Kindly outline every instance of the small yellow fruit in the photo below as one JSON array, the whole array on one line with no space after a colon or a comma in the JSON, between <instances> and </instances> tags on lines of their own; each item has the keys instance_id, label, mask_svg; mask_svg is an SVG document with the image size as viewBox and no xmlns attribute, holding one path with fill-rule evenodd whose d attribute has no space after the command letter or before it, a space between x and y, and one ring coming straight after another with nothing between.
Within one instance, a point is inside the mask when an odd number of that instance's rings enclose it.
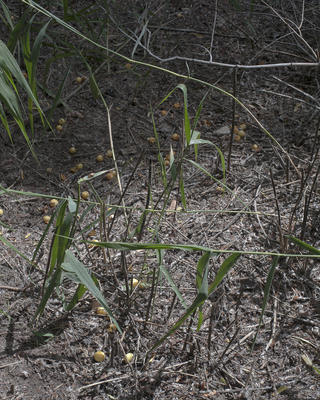
<instances>
[{"instance_id":1,"label":"small yellow fruit","mask_svg":"<svg viewBox=\"0 0 320 400\"><path fill-rule=\"evenodd\" d=\"M117 329L115 325L116 324L110 323L107 329L107 331L111 332L109 333L114 333Z\"/></svg>"},{"instance_id":2,"label":"small yellow fruit","mask_svg":"<svg viewBox=\"0 0 320 400\"><path fill-rule=\"evenodd\" d=\"M217 189L217 192L221 192L221 193L225 190L221 187L217 187L216 191Z\"/></svg>"},{"instance_id":3,"label":"small yellow fruit","mask_svg":"<svg viewBox=\"0 0 320 400\"><path fill-rule=\"evenodd\" d=\"M3 214L3 210L1 208L0 210L0 216L4 215Z\"/></svg>"},{"instance_id":4,"label":"small yellow fruit","mask_svg":"<svg viewBox=\"0 0 320 400\"><path fill-rule=\"evenodd\" d=\"M107 312L104 307L99 307L96 309L96 313L99 315L105 316L109 317L109 314Z\"/></svg>"},{"instance_id":5,"label":"small yellow fruit","mask_svg":"<svg viewBox=\"0 0 320 400\"><path fill-rule=\"evenodd\" d=\"M132 361L133 357L133 353L127 353L124 358L124 359L126 363L130 363Z\"/></svg>"},{"instance_id":6,"label":"small yellow fruit","mask_svg":"<svg viewBox=\"0 0 320 400\"><path fill-rule=\"evenodd\" d=\"M88 178L92 178L94 175L94 173L89 173L88 176Z\"/></svg>"},{"instance_id":7,"label":"small yellow fruit","mask_svg":"<svg viewBox=\"0 0 320 400\"><path fill-rule=\"evenodd\" d=\"M132 282L132 287L135 288L138 284L139 281L137 279L133 279Z\"/></svg>"},{"instance_id":8,"label":"small yellow fruit","mask_svg":"<svg viewBox=\"0 0 320 400\"><path fill-rule=\"evenodd\" d=\"M252 150L257 150L258 149L258 145L257 144L253 144L252 146Z\"/></svg>"},{"instance_id":9,"label":"small yellow fruit","mask_svg":"<svg viewBox=\"0 0 320 400\"><path fill-rule=\"evenodd\" d=\"M88 248L92 248L96 246L94 244L90 244L89 243ZM94 242L98 242L98 240L94 239L95 240L91 240Z\"/></svg>"},{"instance_id":10,"label":"small yellow fruit","mask_svg":"<svg viewBox=\"0 0 320 400\"><path fill-rule=\"evenodd\" d=\"M154 137L149 137L148 140L151 144L154 144L156 140L155 139Z\"/></svg>"},{"instance_id":11,"label":"small yellow fruit","mask_svg":"<svg viewBox=\"0 0 320 400\"><path fill-rule=\"evenodd\" d=\"M27 73L23 72L23 76L27 79L28 77Z\"/></svg>"},{"instance_id":12,"label":"small yellow fruit","mask_svg":"<svg viewBox=\"0 0 320 400\"><path fill-rule=\"evenodd\" d=\"M81 77L77 77L76 80L79 84L80 83L82 82L82 78Z\"/></svg>"},{"instance_id":13,"label":"small yellow fruit","mask_svg":"<svg viewBox=\"0 0 320 400\"><path fill-rule=\"evenodd\" d=\"M172 136L172 140L177 141L179 140L179 135L176 133L175 132Z\"/></svg>"},{"instance_id":14,"label":"small yellow fruit","mask_svg":"<svg viewBox=\"0 0 320 400\"><path fill-rule=\"evenodd\" d=\"M143 290L146 289L146 285L142 282L140 282L138 286L139 288L139 289Z\"/></svg>"},{"instance_id":15,"label":"small yellow fruit","mask_svg":"<svg viewBox=\"0 0 320 400\"><path fill-rule=\"evenodd\" d=\"M174 103L174 107L175 109L179 109L180 107L180 103L178 102L176 103Z\"/></svg>"},{"instance_id":16,"label":"small yellow fruit","mask_svg":"<svg viewBox=\"0 0 320 400\"><path fill-rule=\"evenodd\" d=\"M65 120L62 118L60 119L59 120L59 124L61 125L65 124Z\"/></svg>"},{"instance_id":17,"label":"small yellow fruit","mask_svg":"<svg viewBox=\"0 0 320 400\"><path fill-rule=\"evenodd\" d=\"M112 172L110 172L106 174L106 178L109 180L112 180L114 176Z\"/></svg>"},{"instance_id":18,"label":"small yellow fruit","mask_svg":"<svg viewBox=\"0 0 320 400\"><path fill-rule=\"evenodd\" d=\"M62 127L59 123L56 127L56 128L58 131L62 131L63 128Z\"/></svg>"},{"instance_id":19,"label":"small yellow fruit","mask_svg":"<svg viewBox=\"0 0 320 400\"><path fill-rule=\"evenodd\" d=\"M48 224L50 220L50 216L46 215L43 217L43 223L44 221L47 225Z\"/></svg>"},{"instance_id":20,"label":"small yellow fruit","mask_svg":"<svg viewBox=\"0 0 320 400\"><path fill-rule=\"evenodd\" d=\"M242 123L242 125L241 123L239 127L240 129L241 130L245 131L246 129L246 124Z\"/></svg>"},{"instance_id":21,"label":"small yellow fruit","mask_svg":"<svg viewBox=\"0 0 320 400\"><path fill-rule=\"evenodd\" d=\"M79 170L83 168L83 164L82 163L78 163L80 164L77 164L76 169Z\"/></svg>"},{"instance_id":22,"label":"small yellow fruit","mask_svg":"<svg viewBox=\"0 0 320 400\"><path fill-rule=\"evenodd\" d=\"M234 134L238 134L238 130L239 131L237 126L235 126L234 129Z\"/></svg>"},{"instance_id":23,"label":"small yellow fruit","mask_svg":"<svg viewBox=\"0 0 320 400\"><path fill-rule=\"evenodd\" d=\"M118 176L117 175L117 173L114 169L112 172L111 170L111 173L113 176L114 177Z\"/></svg>"},{"instance_id":24,"label":"small yellow fruit","mask_svg":"<svg viewBox=\"0 0 320 400\"><path fill-rule=\"evenodd\" d=\"M84 200L88 199L89 195L89 192L87 191L83 191L81 197L82 195L82 197Z\"/></svg>"},{"instance_id":25,"label":"small yellow fruit","mask_svg":"<svg viewBox=\"0 0 320 400\"><path fill-rule=\"evenodd\" d=\"M170 166L170 161L166 159L165 161L165 165L166 167Z\"/></svg>"},{"instance_id":26,"label":"small yellow fruit","mask_svg":"<svg viewBox=\"0 0 320 400\"><path fill-rule=\"evenodd\" d=\"M69 150L70 155L71 154L75 154L76 152L76 148L75 147L71 147Z\"/></svg>"},{"instance_id":27,"label":"small yellow fruit","mask_svg":"<svg viewBox=\"0 0 320 400\"><path fill-rule=\"evenodd\" d=\"M177 18L182 18L183 17L181 13L178 13L177 16Z\"/></svg>"},{"instance_id":28,"label":"small yellow fruit","mask_svg":"<svg viewBox=\"0 0 320 400\"><path fill-rule=\"evenodd\" d=\"M167 155L165 158L165 160L170 160L170 155Z\"/></svg>"},{"instance_id":29,"label":"small yellow fruit","mask_svg":"<svg viewBox=\"0 0 320 400\"><path fill-rule=\"evenodd\" d=\"M237 142L241 140L241 137L238 135L237 134L234 138L235 142L236 140Z\"/></svg>"},{"instance_id":30,"label":"small yellow fruit","mask_svg":"<svg viewBox=\"0 0 320 400\"><path fill-rule=\"evenodd\" d=\"M126 63L125 67L128 69L131 69L132 67L132 65L130 63Z\"/></svg>"},{"instance_id":31,"label":"small yellow fruit","mask_svg":"<svg viewBox=\"0 0 320 400\"><path fill-rule=\"evenodd\" d=\"M82 76L81 78L81 82L85 81L87 78L86 76Z\"/></svg>"},{"instance_id":32,"label":"small yellow fruit","mask_svg":"<svg viewBox=\"0 0 320 400\"><path fill-rule=\"evenodd\" d=\"M161 112L162 116L166 116L167 115L167 111L166 110L162 110Z\"/></svg>"},{"instance_id":33,"label":"small yellow fruit","mask_svg":"<svg viewBox=\"0 0 320 400\"><path fill-rule=\"evenodd\" d=\"M50 202L50 206L53 207L54 207L58 204L58 200L56 199L52 199Z\"/></svg>"},{"instance_id":34,"label":"small yellow fruit","mask_svg":"<svg viewBox=\"0 0 320 400\"><path fill-rule=\"evenodd\" d=\"M96 231L95 230L91 230L93 231L89 232L88 236L91 237L95 236L96 235Z\"/></svg>"},{"instance_id":35,"label":"small yellow fruit","mask_svg":"<svg viewBox=\"0 0 320 400\"><path fill-rule=\"evenodd\" d=\"M77 168L76 167L72 167L71 169L70 167L70 172L75 173L77 172Z\"/></svg>"},{"instance_id":36,"label":"small yellow fruit","mask_svg":"<svg viewBox=\"0 0 320 400\"><path fill-rule=\"evenodd\" d=\"M47 168L46 171L47 173L51 173L52 172L52 168Z\"/></svg>"},{"instance_id":37,"label":"small yellow fruit","mask_svg":"<svg viewBox=\"0 0 320 400\"><path fill-rule=\"evenodd\" d=\"M238 135L239 136L242 138L246 137L245 136L245 134L244 130L239 130Z\"/></svg>"},{"instance_id":38,"label":"small yellow fruit","mask_svg":"<svg viewBox=\"0 0 320 400\"><path fill-rule=\"evenodd\" d=\"M100 351L97 351L94 355L94 360L98 362L101 362L105 360L105 356L104 352Z\"/></svg>"},{"instance_id":39,"label":"small yellow fruit","mask_svg":"<svg viewBox=\"0 0 320 400\"><path fill-rule=\"evenodd\" d=\"M107 156L108 158L112 158L113 157L113 153L112 150L108 150L107 152Z\"/></svg>"},{"instance_id":40,"label":"small yellow fruit","mask_svg":"<svg viewBox=\"0 0 320 400\"><path fill-rule=\"evenodd\" d=\"M98 162L102 162L103 160L103 154L102 156L101 154L97 156L97 160Z\"/></svg>"}]
</instances>

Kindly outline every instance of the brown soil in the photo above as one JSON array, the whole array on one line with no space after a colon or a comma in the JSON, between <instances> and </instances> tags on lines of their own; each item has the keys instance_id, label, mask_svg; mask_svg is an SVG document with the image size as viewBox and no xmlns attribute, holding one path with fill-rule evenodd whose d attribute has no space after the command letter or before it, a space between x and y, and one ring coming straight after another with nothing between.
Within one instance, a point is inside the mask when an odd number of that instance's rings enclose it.
<instances>
[{"instance_id":1,"label":"brown soil","mask_svg":"<svg viewBox=\"0 0 320 400\"><path fill-rule=\"evenodd\" d=\"M109 252L105 263L102 250L76 242L78 257L98 278L103 293L123 330L123 335L107 332L109 321L96 315L97 303L88 292L69 314L63 307L63 295L68 303L77 286L67 279L49 300L42 316L36 323L30 324L42 296L43 273L46 269L53 232L51 227L36 260L37 270L9 247L0 242L0 335L0 398L7 399L248 399L320 399L319 374L304 360L305 355L319 368L319 263L312 259L280 258L275 274L261 329L251 356L250 351L259 321L267 276L272 262L272 256L243 254L203 307L204 321L200 331L189 320L159 348L147 355L148 350L165 334L184 313L184 308L176 299L168 281L162 275L149 313L153 275L157 276L159 266L155 252L133 251L124 253L129 280L141 276L147 287L135 291L127 305L122 253L113 249ZM73 63L62 95L67 107L59 106L51 122L54 129L62 117L66 122L61 131L42 133L42 122L36 118L34 147L39 163L35 160L17 127L12 126L14 148L2 127L0 141L0 183L3 187L30 194L0 194L1 222L11 228L2 227L2 236L30 260L44 230L43 215L53 215L54 209L49 206L51 196L62 198L77 196L77 179L93 172L114 170L113 160L107 157L111 134L123 189L127 184L142 152L143 156L124 197L131 229L137 226L147 200L149 166L151 162L151 182L152 204L156 204L163 191L156 144L147 141L154 133L150 107L151 103L163 157L168 155L171 145L178 161L183 147L183 94L178 89L159 107L160 102L179 82L187 85L189 118L194 121L199 103L208 90L205 85L140 65L125 66L127 62L115 56L110 59L110 75L107 64L96 73L96 80L110 110L111 126L103 102L93 99L88 80L78 84L76 76L90 76L81 58ZM203 245L212 249L296 254L299 250L287 243L281 248L277 202L280 212L282 233L300 237L304 212L304 197L299 203L289 233L289 220L300 193L300 178L286 157L244 109L237 105L235 125L246 124L245 138L233 144L230 172L226 173L226 182L231 191L222 192L220 184L185 160L183 169L188 213L165 213L159 228L160 243ZM317 130L317 115L312 105L296 100L303 95L277 81L274 76L316 98L319 85L317 69L287 68L238 71L237 96L289 153L300 174L308 172ZM271 41L286 32L285 25L271 15L271 11L257 4L251 22L255 29L255 43L247 38L254 35L228 1L221 1L218 8L213 46L214 61L229 64L270 64L311 60L285 37L281 43ZM155 34L151 50L162 58L178 56L207 60L215 12L214 2L182 1L170 2L158 1L151 9L150 31L155 32L157 25L166 28ZM209 90L197 127L203 138L219 147L227 160L230 134L220 134L216 131L232 124L232 99L217 90ZM164 252L164 263L189 306L196 296L195 281L200 252L173 250ZM158 66L214 84L226 91L233 91L233 74L230 69L174 59ZM197 162L217 180L223 178L220 158L214 145L200 145ZM319 249L318 200L319 190L315 186L303 239ZM93 188L108 205L118 204L121 196L119 186L104 174L93 180ZM129 1L126 10L117 5L120 26L132 31L138 26L133 11L141 12L142 2ZM68 58L51 64L46 86L55 93L69 65ZM109 241L122 241L126 236L125 216L122 210L116 216ZM111 23L109 45L112 50L127 38ZM55 25L69 42L84 50L94 47ZM42 82L46 60L53 54L44 46L36 77ZM209 274L210 283L227 255L223 253L213 258ZM150 243L157 215L148 220L141 242ZM84 217L82 228L99 218L101 208L98 204ZM183 207L179 188L175 186L168 206ZM99 222L82 237L87 240L99 238ZM155 61L138 48L135 58L151 64ZM317 160L304 190L308 196L318 164ZM107 357L102 363L95 362L92 355L102 349ZM87 61L95 71L104 61L97 57ZM8 5L13 14L19 16L19 2L15 0ZM130 58L134 45L130 42L120 52ZM76 178L69 170L82 162L84 167ZM72 1L74 10L82 10L88 2ZM319 5L315 5L309 20L319 18ZM130 365L122 360L129 351L135 355ZM43 108L52 103L52 98L40 96ZM90 192L90 201L96 200L91 187L86 184L81 188ZM244 204L261 215L238 213L245 210ZM4 28L1 34L5 42L9 37ZM171 139L173 133L179 133L179 142ZM273 172L276 200L269 170ZM196 160L193 149L186 158ZM96 158L100 153L105 157L101 163ZM76 148L76 154L68 153L71 146ZM316 46L310 33L309 45ZM81 213L89 205L82 202ZM42 199L31 194L41 193ZM96 236L87 235L94 229Z\"/></svg>"}]
</instances>

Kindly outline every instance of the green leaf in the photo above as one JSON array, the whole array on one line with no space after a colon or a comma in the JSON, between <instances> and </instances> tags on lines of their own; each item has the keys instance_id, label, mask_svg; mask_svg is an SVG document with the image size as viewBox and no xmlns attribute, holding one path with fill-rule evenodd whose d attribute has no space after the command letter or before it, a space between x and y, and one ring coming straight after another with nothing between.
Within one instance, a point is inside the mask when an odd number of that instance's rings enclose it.
<instances>
[{"instance_id":1,"label":"green leaf","mask_svg":"<svg viewBox=\"0 0 320 400\"><path fill-rule=\"evenodd\" d=\"M278 256L274 257L274 258L270 269L268 275L264 292L264 296L260 318L256 334L254 338L250 352L250 356L251 355L258 335L263 318L265 309L266 307L272 283L274 274L278 261L279 257Z\"/></svg>"},{"instance_id":2,"label":"green leaf","mask_svg":"<svg viewBox=\"0 0 320 400\"><path fill-rule=\"evenodd\" d=\"M81 283L87 287L90 292L99 302L103 306L107 312L120 333L122 332L117 322L104 298L99 290L94 283L92 278L89 272L75 256L68 250L66 250L65 257L65 261L62 265L62 268L68 272L75 273L80 280Z\"/></svg>"},{"instance_id":3,"label":"green leaf","mask_svg":"<svg viewBox=\"0 0 320 400\"><path fill-rule=\"evenodd\" d=\"M184 184L183 173L183 169L181 165L180 178L180 190L181 198L183 205L185 209L185 211L187 211L187 207L185 193Z\"/></svg>"},{"instance_id":4,"label":"green leaf","mask_svg":"<svg viewBox=\"0 0 320 400\"><path fill-rule=\"evenodd\" d=\"M320 255L320 251L314 247L302 241L291 236L288 236L289 240L300 247L306 250L310 253L316 255Z\"/></svg>"},{"instance_id":5,"label":"green leaf","mask_svg":"<svg viewBox=\"0 0 320 400\"><path fill-rule=\"evenodd\" d=\"M13 54L17 43L20 38L22 30L24 29L26 19L30 11L30 6L23 14L20 19L15 26L13 31L11 34L7 43L7 46L10 52Z\"/></svg>"},{"instance_id":6,"label":"green leaf","mask_svg":"<svg viewBox=\"0 0 320 400\"><path fill-rule=\"evenodd\" d=\"M52 276L50 281L41 300L39 305L31 322L32 323L34 322L38 315L42 316L41 315L52 293L58 282L60 282L62 271L58 268L57 268Z\"/></svg>"},{"instance_id":7,"label":"green leaf","mask_svg":"<svg viewBox=\"0 0 320 400\"><path fill-rule=\"evenodd\" d=\"M186 304L181 293L176 285L169 272L163 264L161 264L159 268L160 268L162 272L170 284L172 288L176 294L182 305L187 309L187 305Z\"/></svg>"},{"instance_id":8,"label":"green leaf","mask_svg":"<svg viewBox=\"0 0 320 400\"><path fill-rule=\"evenodd\" d=\"M249 212L250 210L250 208L239 198L235 192L234 192L227 186L222 182L214 177L200 165L192 160L186 159L185 160L192 164L196 167L202 171L212 179L217 182L225 188L235 196L244 206Z\"/></svg>"},{"instance_id":9,"label":"green leaf","mask_svg":"<svg viewBox=\"0 0 320 400\"><path fill-rule=\"evenodd\" d=\"M67 311L73 310L72 309L79 301L85 293L87 290L88 289L84 285L80 283L77 288L75 293L68 305L67 307Z\"/></svg>"},{"instance_id":10,"label":"green leaf","mask_svg":"<svg viewBox=\"0 0 320 400\"><path fill-rule=\"evenodd\" d=\"M234 253L229 256L223 263L220 267L218 272L214 280L211 284L208 291L210 295L215 289L219 284L228 272L230 269L236 262L241 255L241 253Z\"/></svg>"}]
</instances>

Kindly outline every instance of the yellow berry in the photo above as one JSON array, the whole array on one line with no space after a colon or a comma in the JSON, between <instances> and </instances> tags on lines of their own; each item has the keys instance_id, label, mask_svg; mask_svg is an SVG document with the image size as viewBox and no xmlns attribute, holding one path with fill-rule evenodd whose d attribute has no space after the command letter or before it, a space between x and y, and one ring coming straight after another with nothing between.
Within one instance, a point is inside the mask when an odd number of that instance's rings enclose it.
<instances>
[{"instance_id":1,"label":"yellow berry","mask_svg":"<svg viewBox=\"0 0 320 400\"><path fill-rule=\"evenodd\" d=\"M76 148L75 147L71 147L69 150L70 155L71 154L75 154L76 152Z\"/></svg>"},{"instance_id":2,"label":"yellow berry","mask_svg":"<svg viewBox=\"0 0 320 400\"><path fill-rule=\"evenodd\" d=\"M162 110L161 113L164 117L165 116L167 115L167 111L166 110Z\"/></svg>"},{"instance_id":3,"label":"yellow berry","mask_svg":"<svg viewBox=\"0 0 320 400\"><path fill-rule=\"evenodd\" d=\"M234 129L234 134L238 134L238 130L239 131L237 126L235 126Z\"/></svg>"},{"instance_id":4,"label":"yellow berry","mask_svg":"<svg viewBox=\"0 0 320 400\"><path fill-rule=\"evenodd\" d=\"M70 167L70 172L75 173L77 172L77 168L76 167L72 167L71 169Z\"/></svg>"},{"instance_id":5,"label":"yellow berry","mask_svg":"<svg viewBox=\"0 0 320 400\"><path fill-rule=\"evenodd\" d=\"M91 248L95 247L95 245L93 244L89 244L88 247ZM93 242L100 242L98 240L94 239Z\"/></svg>"},{"instance_id":6,"label":"yellow berry","mask_svg":"<svg viewBox=\"0 0 320 400\"><path fill-rule=\"evenodd\" d=\"M97 160L98 162L102 162L103 160L103 154L102 156L101 154L97 156Z\"/></svg>"},{"instance_id":7,"label":"yellow berry","mask_svg":"<svg viewBox=\"0 0 320 400\"><path fill-rule=\"evenodd\" d=\"M107 152L107 156L108 158L112 158L113 157L113 153L112 150L108 150Z\"/></svg>"},{"instance_id":8,"label":"yellow berry","mask_svg":"<svg viewBox=\"0 0 320 400\"><path fill-rule=\"evenodd\" d=\"M238 135L239 136L242 138L245 137L245 133L244 130L239 130Z\"/></svg>"},{"instance_id":9,"label":"yellow berry","mask_svg":"<svg viewBox=\"0 0 320 400\"><path fill-rule=\"evenodd\" d=\"M62 118L60 119L59 120L59 124L61 125L65 124L65 120Z\"/></svg>"},{"instance_id":10,"label":"yellow berry","mask_svg":"<svg viewBox=\"0 0 320 400\"><path fill-rule=\"evenodd\" d=\"M170 166L170 161L166 159L165 161L165 165L166 167Z\"/></svg>"},{"instance_id":11,"label":"yellow berry","mask_svg":"<svg viewBox=\"0 0 320 400\"><path fill-rule=\"evenodd\" d=\"M258 145L257 144L253 144L252 146L252 150L257 150L258 149Z\"/></svg>"},{"instance_id":12,"label":"yellow berry","mask_svg":"<svg viewBox=\"0 0 320 400\"><path fill-rule=\"evenodd\" d=\"M104 307L99 307L96 309L96 313L99 315L101 315L109 317L109 315L105 309Z\"/></svg>"},{"instance_id":13,"label":"yellow berry","mask_svg":"<svg viewBox=\"0 0 320 400\"><path fill-rule=\"evenodd\" d=\"M241 139L242 138L238 135L237 134L234 138L235 141L240 141Z\"/></svg>"},{"instance_id":14,"label":"yellow berry","mask_svg":"<svg viewBox=\"0 0 320 400\"><path fill-rule=\"evenodd\" d=\"M115 325L116 324L110 323L107 329L110 333L114 333L117 329Z\"/></svg>"},{"instance_id":15,"label":"yellow berry","mask_svg":"<svg viewBox=\"0 0 320 400\"><path fill-rule=\"evenodd\" d=\"M84 200L88 199L89 195L89 192L87 191L83 191L81 197L82 195L82 197Z\"/></svg>"},{"instance_id":16,"label":"yellow berry","mask_svg":"<svg viewBox=\"0 0 320 400\"><path fill-rule=\"evenodd\" d=\"M240 129L244 131L246 130L246 124L242 123L241 125L240 123Z\"/></svg>"},{"instance_id":17,"label":"yellow berry","mask_svg":"<svg viewBox=\"0 0 320 400\"><path fill-rule=\"evenodd\" d=\"M50 216L46 215L43 217L43 221L47 224L48 224L50 220Z\"/></svg>"},{"instance_id":18,"label":"yellow berry","mask_svg":"<svg viewBox=\"0 0 320 400\"><path fill-rule=\"evenodd\" d=\"M47 168L46 171L47 173L51 173L52 172L52 168Z\"/></svg>"},{"instance_id":19,"label":"yellow berry","mask_svg":"<svg viewBox=\"0 0 320 400\"><path fill-rule=\"evenodd\" d=\"M82 78L81 77L77 77L76 80L79 84L80 83L82 82Z\"/></svg>"},{"instance_id":20,"label":"yellow berry","mask_svg":"<svg viewBox=\"0 0 320 400\"><path fill-rule=\"evenodd\" d=\"M3 211L4 210L0 209L0 216L3 215Z\"/></svg>"},{"instance_id":21,"label":"yellow berry","mask_svg":"<svg viewBox=\"0 0 320 400\"><path fill-rule=\"evenodd\" d=\"M183 17L181 13L178 13L177 16L177 18L182 18Z\"/></svg>"},{"instance_id":22,"label":"yellow berry","mask_svg":"<svg viewBox=\"0 0 320 400\"><path fill-rule=\"evenodd\" d=\"M106 178L109 180L112 180L114 176L112 172L110 172L106 174Z\"/></svg>"},{"instance_id":23,"label":"yellow berry","mask_svg":"<svg viewBox=\"0 0 320 400\"><path fill-rule=\"evenodd\" d=\"M76 169L79 170L83 168L83 164L82 163L78 163L80 164L77 164Z\"/></svg>"},{"instance_id":24,"label":"yellow berry","mask_svg":"<svg viewBox=\"0 0 320 400\"><path fill-rule=\"evenodd\" d=\"M172 136L172 140L177 141L179 140L179 135L176 133L175 132Z\"/></svg>"},{"instance_id":25,"label":"yellow berry","mask_svg":"<svg viewBox=\"0 0 320 400\"><path fill-rule=\"evenodd\" d=\"M148 140L151 144L154 144L156 140L155 139L154 137L149 137Z\"/></svg>"},{"instance_id":26,"label":"yellow berry","mask_svg":"<svg viewBox=\"0 0 320 400\"><path fill-rule=\"evenodd\" d=\"M130 363L131 362L133 358L133 354L131 353L127 353L124 358L124 359L126 363Z\"/></svg>"},{"instance_id":27,"label":"yellow berry","mask_svg":"<svg viewBox=\"0 0 320 400\"><path fill-rule=\"evenodd\" d=\"M94 355L94 357L95 361L100 362L104 361L105 359L105 354L101 351L97 351Z\"/></svg>"},{"instance_id":28,"label":"yellow berry","mask_svg":"<svg viewBox=\"0 0 320 400\"><path fill-rule=\"evenodd\" d=\"M130 63L126 63L125 67L128 69L131 69L132 67L132 65Z\"/></svg>"},{"instance_id":29,"label":"yellow berry","mask_svg":"<svg viewBox=\"0 0 320 400\"><path fill-rule=\"evenodd\" d=\"M59 123L56 127L56 128L58 131L62 131L63 128L62 127Z\"/></svg>"},{"instance_id":30,"label":"yellow berry","mask_svg":"<svg viewBox=\"0 0 320 400\"><path fill-rule=\"evenodd\" d=\"M176 103L174 103L174 108L176 109L180 108L180 103L178 102Z\"/></svg>"},{"instance_id":31,"label":"yellow berry","mask_svg":"<svg viewBox=\"0 0 320 400\"><path fill-rule=\"evenodd\" d=\"M139 281L137 279L133 279L132 282L132 287L135 288L138 284Z\"/></svg>"},{"instance_id":32,"label":"yellow berry","mask_svg":"<svg viewBox=\"0 0 320 400\"><path fill-rule=\"evenodd\" d=\"M92 178L95 174L93 173L89 173L88 176L88 178Z\"/></svg>"},{"instance_id":33,"label":"yellow berry","mask_svg":"<svg viewBox=\"0 0 320 400\"><path fill-rule=\"evenodd\" d=\"M56 199L52 199L50 202L50 206L53 207L54 207L58 204L58 200Z\"/></svg>"},{"instance_id":34,"label":"yellow berry","mask_svg":"<svg viewBox=\"0 0 320 400\"><path fill-rule=\"evenodd\" d=\"M117 172L114 170L112 171L111 172L114 178L115 177L117 176Z\"/></svg>"},{"instance_id":35,"label":"yellow berry","mask_svg":"<svg viewBox=\"0 0 320 400\"><path fill-rule=\"evenodd\" d=\"M27 79L28 77L27 73L23 72L23 76Z\"/></svg>"}]
</instances>

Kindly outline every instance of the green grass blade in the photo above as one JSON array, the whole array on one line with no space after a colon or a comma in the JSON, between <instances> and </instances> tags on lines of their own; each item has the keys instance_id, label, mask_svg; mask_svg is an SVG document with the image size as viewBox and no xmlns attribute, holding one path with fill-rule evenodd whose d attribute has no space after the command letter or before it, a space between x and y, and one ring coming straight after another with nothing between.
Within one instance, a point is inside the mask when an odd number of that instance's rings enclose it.
<instances>
[{"instance_id":1,"label":"green grass blade","mask_svg":"<svg viewBox=\"0 0 320 400\"><path fill-rule=\"evenodd\" d=\"M50 122L52 118L60 101L62 91L63 91L66 81L71 69L73 62L72 62L66 72L61 83L60 84L57 92L55 96L49 112L47 116L47 120L43 131L44 132L48 129L49 125L49 120Z\"/></svg>"},{"instance_id":2,"label":"green grass blade","mask_svg":"<svg viewBox=\"0 0 320 400\"><path fill-rule=\"evenodd\" d=\"M186 159L185 160L189 162L202 171L225 188L230 192L243 204L245 208L249 211L250 209L231 189L222 182L214 177L200 165L192 160Z\"/></svg>"},{"instance_id":3,"label":"green grass blade","mask_svg":"<svg viewBox=\"0 0 320 400\"><path fill-rule=\"evenodd\" d=\"M176 294L182 305L187 309L187 305L186 304L181 293L176 285L169 272L163 264L161 264L159 268L160 268L162 272L170 284L172 288Z\"/></svg>"},{"instance_id":4,"label":"green grass blade","mask_svg":"<svg viewBox=\"0 0 320 400\"><path fill-rule=\"evenodd\" d=\"M53 223L55 217L58 212L59 212L60 208L66 205L66 201L62 201L57 205L56 209L53 214L51 218L39 241L35 250L32 258L32 262L34 261L41 246L45 238L50 227ZM58 225L58 224L59 223L55 224ZM54 247L53 250L54 252ZM53 253L52 254L53 256Z\"/></svg>"},{"instance_id":5,"label":"green grass blade","mask_svg":"<svg viewBox=\"0 0 320 400\"><path fill-rule=\"evenodd\" d=\"M87 290L87 289L84 284L79 284L74 295L68 305L66 309L68 311L72 310L72 309L79 301L85 293Z\"/></svg>"},{"instance_id":6,"label":"green grass blade","mask_svg":"<svg viewBox=\"0 0 320 400\"><path fill-rule=\"evenodd\" d=\"M10 27L12 31L14 28L13 22L11 18L11 14L8 8L5 3L1 0L0 1L0 3L2 7L5 18L7 21L7 22L3 19L4 22L8 28ZM2 15L0 13L0 15L2 19Z\"/></svg>"},{"instance_id":7,"label":"green grass blade","mask_svg":"<svg viewBox=\"0 0 320 400\"><path fill-rule=\"evenodd\" d=\"M38 307L32 320L31 323L33 323L39 314L41 316L42 313L54 289L60 281L62 274L62 272L58 267L52 276L48 286L47 287Z\"/></svg>"},{"instance_id":8,"label":"green grass blade","mask_svg":"<svg viewBox=\"0 0 320 400\"><path fill-rule=\"evenodd\" d=\"M190 145L207 144L211 145L215 147L219 154L221 159L221 163L223 171L223 181L225 184L225 160L222 152L215 144L210 141L205 140L201 139L194 139L190 141Z\"/></svg>"},{"instance_id":9,"label":"green grass blade","mask_svg":"<svg viewBox=\"0 0 320 400\"><path fill-rule=\"evenodd\" d=\"M186 86L184 84L180 84L176 87L182 90L184 95L184 127L186 138L187 145L191 144L190 143L191 137L191 127L188 112L188 107L187 90Z\"/></svg>"},{"instance_id":10,"label":"green grass blade","mask_svg":"<svg viewBox=\"0 0 320 400\"><path fill-rule=\"evenodd\" d=\"M68 17L68 8L69 10L68 0L62 0L64 13L64 20L67 21Z\"/></svg>"},{"instance_id":11,"label":"green grass blade","mask_svg":"<svg viewBox=\"0 0 320 400\"><path fill-rule=\"evenodd\" d=\"M171 335L182 325L189 316L193 314L193 313L197 308L203 304L206 299L204 295L199 293L198 295L192 304L188 309L186 312L174 326L170 329L168 333L163 336L148 352L149 353L151 352L160 345Z\"/></svg>"},{"instance_id":12,"label":"green grass blade","mask_svg":"<svg viewBox=\"0 0 320 400\"><path fill-rule=\"evenodd\" d=\"M20 19L15 26L13 31L11 34L7 43L7 46L10 52L13 54L18 41L20 39L22 31L24 28L26 19L30 11L30 6L23 14Z\"/></svg>"},{"instance_id":13,"label":"green grass blade","mask_svg":"<svg viewBox=\"0 0 320 400\"><path fill-rule=\"evenodd\" d=\"M114 316L113 315L111 310L105 300L99 289L95 285L89 272L75 256L68 250L66 250L66 254L65 261L62 266L66 271L75 273L80 280L82 284L84 284L90 292L99 302L105 309L108 313L113 322L116 326L119 332L122 333L122 332Z\"/></svg>"},{"instance_id":14,"label":"green grass blade","mask_svg":"<svg viewBox=\"0 0 320 400\"><path fill-rule=\"evenodd\" d=\"M275 270L278 262L279 257L277 255L273 260L271 267L269 271L265 287L263 300L262 309L258 326L257 331L254 338L250 352L250 356L251 355L258 335L263 318L271 287Z\"/></svg>"},{"instance_id":15,"label":"green grass blade","mask_svg":"<svg viewBox=\"0 0 320 400\"><path fill-rule=\"evenodd\" d=\"M0 236L0 241L1 241L10 248L16 253L19 255L29 263L34 266L35 266L32 261L31 261L22 253L6 239L1 235Z\"/></svg>"},{"instance_id":16,"label":"green grass blade","mask_svg":"<svg viewBox=\"0 0 320 400\"><path fill-rule=\"evenodd\" d=\"M181 198L185 211L187 211L187 207L185 193L184 185L183 172L183 168L181 165L180 178L180 190Z\"/></svg>"},{"instance_id":17,"label":"green grass blade","mask_svg":"<svg viewBox=\"0 0 320 400\"><path fill-rule=\"evenodd\" d=\"M214 280L211 284L208 290L209 295L213 292L228 272L230 269L236 262L241 255L241 253L235 253L233 254L232 254L224 261L220 267L218 272Z\"/></svg>"},{"instance_id":18,"label":"green grass blade","mask_svg":"<svg viewBox=\"0 0 320 400\"><path fill-rule=\"evenodd\" d=\"M320 251L312 246L300 240L290 236L288 236L289 240L300 247L306 250L312 254L316 255L320 255Z\"/></svg>"}]
</instances>

